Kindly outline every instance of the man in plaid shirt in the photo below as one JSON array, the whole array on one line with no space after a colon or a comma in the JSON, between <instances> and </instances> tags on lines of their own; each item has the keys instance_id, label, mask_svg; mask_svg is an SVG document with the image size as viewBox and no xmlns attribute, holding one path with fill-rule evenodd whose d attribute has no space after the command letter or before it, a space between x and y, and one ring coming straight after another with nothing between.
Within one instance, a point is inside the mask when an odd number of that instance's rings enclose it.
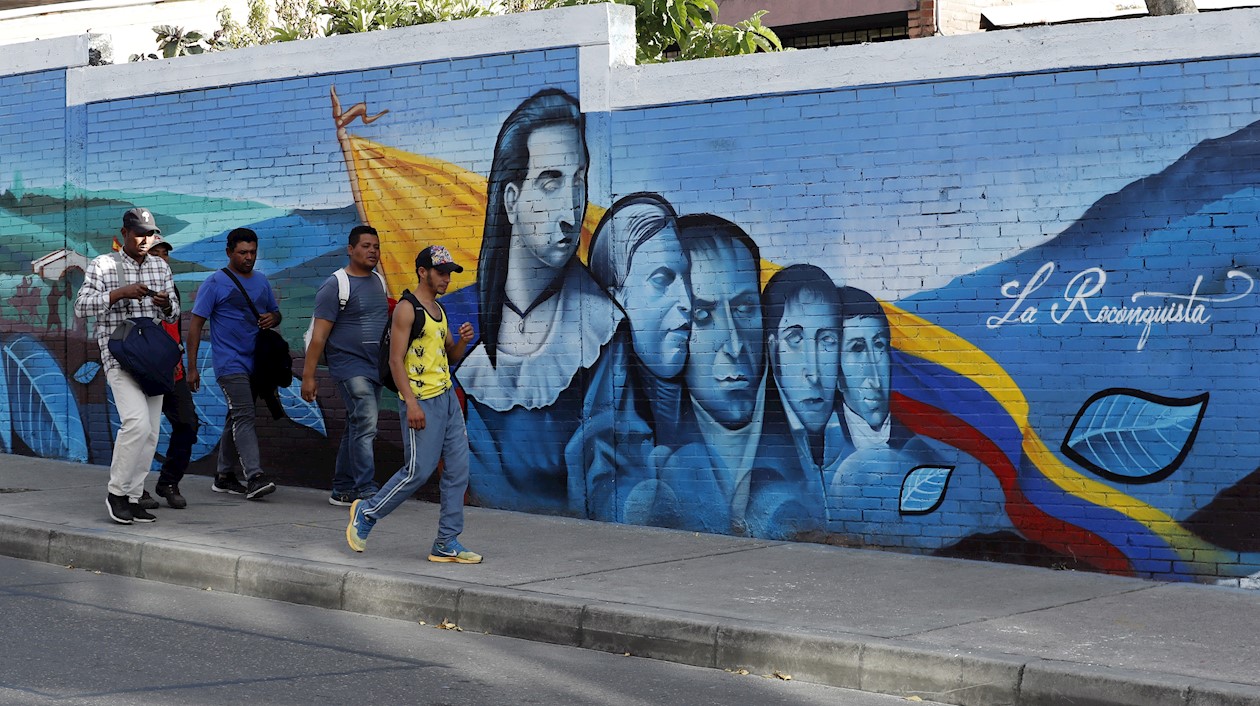
<instances>
[{"instance_id":1,"label":"man in plaid shirt","mask_svg":"<svg viewBox=\"0 0 1260 706\"><path fill-rule=\"evenodd\" d=\"M159 435L163 396L147 397L132 376L123 370L109 352L108 341L115 328L128 318L144 316L167 322L179 321L180 310L169 265L159 257L148 257L149 248L162 239L150 210L134 208L124 213L121 231L121 252L101 255L90 263L75 302L75 315L82 317L96 317L93 330L121 423L115 442L108 486L107 507L111 519L121 524L136 522L154 522L157 518L139 504L144 491L143 483L152 463Z\"/></svg>"}]
</instances>

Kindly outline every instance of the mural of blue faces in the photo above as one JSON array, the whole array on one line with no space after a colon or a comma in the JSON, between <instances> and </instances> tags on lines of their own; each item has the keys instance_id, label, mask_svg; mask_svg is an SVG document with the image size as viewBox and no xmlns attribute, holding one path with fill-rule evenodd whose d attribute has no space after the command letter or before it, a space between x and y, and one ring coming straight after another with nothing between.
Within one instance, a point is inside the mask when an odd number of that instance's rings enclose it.
<instances>
[{"instance_id":1,"label":"mural of blue faces","mask_svg":"<svg viewBox=\"0 0 1260 706\"><path fill-rule=\"evenodd\" d=\"M1045 512L1027 493L1029 473L1042 474L1038 462L1004 444L1001 426L967 416L971 397L985 397L1020 434L1008 405L974 376L924 364L923 359L899 353L895 331L948 338L952 334L925 321L907 329L904 312L808 263L766 263L756 242L737 223L711 214L678 214L665 194L639 191L614 201L591 234L586 266L576 256L586 192L581 176L588 162L581 118L560 92L543 91L509 115L496 143L477 285L483 338L473 357L456 375L468 396L475 499L494 506L723 533L876 545L895 535L902 546L944 553L1001 545L1051 562L1080 544L1107 544L1089 529ZM1173 430L1196 425L1203 407L1137 392L1125 408L1143 418L1185 408ZM1101 441L1077 419L1066 455L1098 453ZM1103 549L1092 565L1114 571L1126 561ZM1097 399L1088 404L1096 417L1104 413ZM512 174L505 166L513 149Z\"/></svg>"},{"instance_id":2,"label":"mural of blue faces","mask_svg":"<svg viewBox=\"0 0 1260 706\"><path fill-rule=\"evenodd\" d=\"M418 100L371 95L371 120L357 104L306 135L284 131L330 92L331 76L258 87L276 111L301 115L268 137L273 164L322 144L310 182L321 189L308 210L276 197L226 193L256 168L234 153L214 157L240 167L233 179L183 174L177 194L153 177L115 169L90 143L84 158L93 190L67 187L56 169L0 198L0 450L104 463L111 447L111 407L82 322L66 314L88 258L107 250L118 214L133 205L148 205L177 246L171 261L182 290L194 298L197 283L222 264L222 233L241 225L257 230L270 260L259 262L280 290L290 337L304 329L314 286L344 261L343 234L363 217L377 226L418 220L403 196L414 191L433 209L475 214L425 239L476 255L475 274L442 299L452 318L477 322L478 339L455 373L468 415L472 501L492 507L754 537L888 547L1179 579L1260 574L1260 532L1250 520L1260 509L1260 461L1253 458L1260 427L1245 371L1255 365L1257 242L1260 232L1260 122L1217 124L1184 138L1183 121L1152 110L1139 121L1159 145L1134 148L1141 173L1077 188L1020 184L1058 205L1033 239L928 227L906 240L930 257L932 244L1002 252L919 287L898 282L901 272L842 229L863 217L842 212L876 199L850 168L810 185L829 215L794 214L818 229L777 223L803 178L779 162L772 172L746 155L770 129L741 119L754 102L820 115L801 135L828 144L786 159L865 163L862 145L831 125L866 109L841 89L808 96L764 96L703 106L735 149L677 157L668 129L700 108L651 107L598 116L614 129L588 131L572 78L528 68L560 61L544 53L512 63L534 81L461 110ZM1019 226L1025 201L1002 191L1036 155L1013 152L973 169L966 155L905 162L896 167L1002 200L1001 214L932 213L957 218L1000 216ZM301 401L293 389L281 393L294 446L328 445L325 407ZM193 460L212 458L226 403L205 384L194 402L204 427ZM676 157L691 171L749 186L746 205L729 204L667 171ZM197 129L239 144L240 115L226 115ZM221 95L158 97L162 111L190 110ZM91 107L92 140L124 139L96 121L116 106ZM397 146L420 123L435 144ZM180 159L180 135L152 138ZM351 183L330 187L354 153ZM1088 152L1092 133L1077 141L1066 163ZM629 139L617 123L622 117L644 130ZM757 185L787 204L758 200ZM616 140L644 140L640 155Z\"/></svg>"}]
</instances>

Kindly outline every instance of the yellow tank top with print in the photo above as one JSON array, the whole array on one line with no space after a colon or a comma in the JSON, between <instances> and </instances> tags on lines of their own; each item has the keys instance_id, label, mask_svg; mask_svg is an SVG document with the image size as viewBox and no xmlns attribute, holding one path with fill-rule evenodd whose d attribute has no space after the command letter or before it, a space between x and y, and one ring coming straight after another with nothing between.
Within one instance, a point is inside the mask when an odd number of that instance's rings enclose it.
<instances>
[{"instance_id":1,"label":"yellow tank top with print","mask_svg":"<svg viewBox=\"0 0 1260 706\"><path fill-rule=\"evenodd\" d=\"M425 316L425 324L420 336L411 342L404 359L412 391L416 398L421 400L433 398L449 390L453 385L445 346L448 334L448 317L439 304L442 320L434 320L422 306L415 313Z\"/></svg>"}]
</instances>

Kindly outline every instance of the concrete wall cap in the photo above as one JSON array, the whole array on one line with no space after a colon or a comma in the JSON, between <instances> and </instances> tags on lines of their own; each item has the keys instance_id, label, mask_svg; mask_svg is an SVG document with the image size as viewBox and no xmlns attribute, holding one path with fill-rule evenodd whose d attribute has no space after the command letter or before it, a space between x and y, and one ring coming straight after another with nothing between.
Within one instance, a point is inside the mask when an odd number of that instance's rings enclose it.
<instances>
[{"instance_id":1,"label":"concrete wall cap","mask_svg":"<svg viewBox=\"0 0 1260 706\"><path fill-rule=\"evenodd\" d=\"M605 46L615 39L621 43L633 37L633 7L605 4L471 19L358 34L334 36L169 59L74 69L67 76L67 105L81 105L118 99L249 83L346 72L467 57L565 47ZM612 52L613 61L624 61L627 52L623 46Z\"/></svg>"},{"instance_id":2,"label":"concrete wall cap","mask_svg":"<svg viewBox=\"0 0 1260 706\"><path fill-rule=\"evenodd\" d=\"M89 58L89 34L79 35L5 45L0 45L0 76L8 76L57 69L87 66Z\"/></svg>"}]
</instances>

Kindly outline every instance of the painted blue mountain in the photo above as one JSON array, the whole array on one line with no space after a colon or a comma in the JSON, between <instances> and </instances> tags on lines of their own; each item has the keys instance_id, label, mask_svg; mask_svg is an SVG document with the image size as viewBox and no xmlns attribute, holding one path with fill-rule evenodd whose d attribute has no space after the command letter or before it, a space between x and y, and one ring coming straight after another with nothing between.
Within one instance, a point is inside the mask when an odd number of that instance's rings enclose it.
<instances>
[{"instance_id":1,"label":"painted blue mountain","mask_svg":"<svg viewBox=\"0 0 1260 706\"><path fill-rule=\"evenodd\" d=\"M1210 392L1212 402L1195 437L1186 433L1186 457L1172 478L1189 482L1206 473L1218 487L1221 478L1243 478L1256 469L1256 461L1235 452L1260 436L1260 416L1237 413L1254 406L1254 393L1238 374L1255 366L1254 334L1260 325L1260 121L1228 135L1200 142L1167 167L1099 199L1057 236L1002 262L957 278L945 287L908 298L898 305L958 334L989 354L1013 379L1030 403L1030 421L1051 446L1057 446L1086 402L1099 391L1121 388L1168 399L1193 399ZM1125 487L1125 491L1180 518L1200 504L1193 493L1170 493L1157 484ZM1112 429L1129 435L1125 453L1143 453L1133 442L1150 434ZM1148 451L1157 459L1167 456L1169 446L1162 440ZM1093 473L1087 466L1064 458L1067 464Z\"/></svg>"},{"instance_id":2,"label":"painted blue mountain","mask_svg":"<svg viewBox=\"0 0 1260 706\"><path fill-rule=\"evenodd\" d=\"M86 191L69 186L59 189L26 189L19 198L7 193L0 197L0 222L4 223L6 232L32 234L22 247L33 252L26 261L63 248L68 248L90 257L108 251L121 225L121 213L134 206L145 206L153 212L165 238L179 249L207 238L215 237L239 225L258 222L284 214L283 210L255 202L163 192L137 193L112 190Z\"/></svg>"},{"instance_id":3,"label":"painted blue mountain","mask_svg":"<svg viewBox=\"0 0 1260 706\"><path fill-rule=\"evenodd\" d=\"M259 258L256 267L271 278L281 271L306 265L309 261L333 251L342 253L342 260L335 266L344 266L344 256L347 234L359 221L356 208L352 205L336 209L310 210L297 210L256 221L238 221L220 231L178 249L179 259L201 265L209 269L218 269L226 265L225 246L227 232L236 227L248 227L257 232L260 240Z\"/></svg>"}]
</instances>

